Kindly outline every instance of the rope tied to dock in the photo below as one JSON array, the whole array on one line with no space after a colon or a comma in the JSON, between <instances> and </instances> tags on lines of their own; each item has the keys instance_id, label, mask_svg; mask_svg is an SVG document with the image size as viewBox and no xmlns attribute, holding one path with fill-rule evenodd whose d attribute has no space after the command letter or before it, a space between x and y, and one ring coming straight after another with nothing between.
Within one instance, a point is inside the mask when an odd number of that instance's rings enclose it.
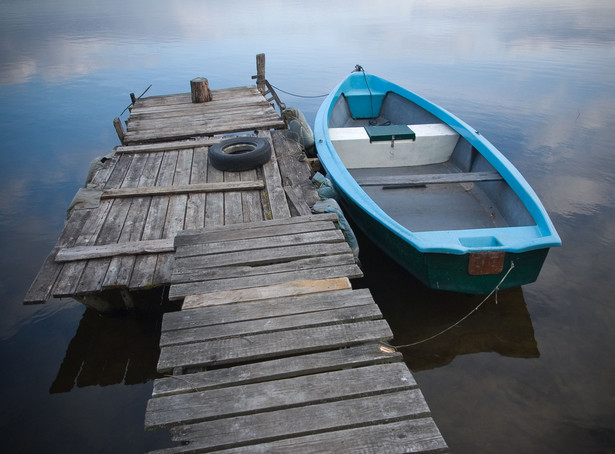
<instances>
[{"instance_id":1,"label":"rope tied to dock","mask_svg":"<svg viewBox=\"0 0 615 454\"><path fill-rule=\"evenodd\" d=\"M393 346L396 349L406 348L420 344L431 340L447 332L461 323L469 317L475 312L495 293L495 303L498 304L497 295L499 288L503 283L515 266L513 261L511 261L510 267L500 281L490 293L473 309L467 314L459 320L450 326L443 330L429 337L419 341L408 344Z\"/></svg>"},{"instance_id":2,"label":"rope tied to dock","mask_svg":"<svg viewBox=\"0 0 615 454\"><path fill-rule=\"evenodd\" d=\"M291 96L302 98L312 99L313 98L320 98L328 96L328 93L320 95L315 95L311 96L307 95L301 95L289 92L282 89L270 83L270 84L274 89Z\"/></svg>"}]
</instances>

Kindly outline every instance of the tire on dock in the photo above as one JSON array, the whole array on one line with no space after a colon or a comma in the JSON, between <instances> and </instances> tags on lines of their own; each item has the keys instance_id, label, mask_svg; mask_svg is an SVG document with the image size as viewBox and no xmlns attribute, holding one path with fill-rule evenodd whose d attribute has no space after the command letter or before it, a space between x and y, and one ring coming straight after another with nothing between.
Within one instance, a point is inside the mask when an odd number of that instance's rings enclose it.
<instances>
[{"instance_id":1,"label":"tire on dock","mask_svg":"<svg viewBox=\"0 0 615 454\"><path fill-rule=\"evenodd\" d=\"M264 164L270 160L271 156L271 146L267 139L259 137L238 137L225 140L213 145L209 149L209 158L211 163L216 169L224 171L239 171L252 169Z\"/></svg>"}]
</instances>

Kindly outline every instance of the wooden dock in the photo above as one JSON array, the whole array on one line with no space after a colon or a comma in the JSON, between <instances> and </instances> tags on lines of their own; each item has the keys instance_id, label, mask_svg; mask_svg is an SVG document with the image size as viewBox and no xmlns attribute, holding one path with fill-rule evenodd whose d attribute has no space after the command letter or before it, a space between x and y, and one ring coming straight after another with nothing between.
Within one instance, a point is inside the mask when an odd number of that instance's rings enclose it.
<instances>
[{"instance_id":1,"label":"wooden dock","mask_svg":"<svg viewBox=\"0 0 615 454\"><path fill-rule=\"evenodd\" d=\"M71 210L65 228L27 294L26 303L43 302L54 296L72 296L101 311L135 306L134 292L169 285L169 298L182 303L182 311L164 314L158 368L166 377L156 380L145 418L146 429L169 428L179 446L155 452L375 452L446 452L447 446L430 415L429 409L401 355L386 344L393 336L368 290L353 290L350 280L363 275L337 224L336 214L311 214L311 206L319 199L310 181L311 172L305 156L264 94L253 86L211 91L209 102L193 103L191 94L135 99L126 130L117 130L123 142L102 164L83 192L88 195ZM251 170L236 172L217 171L208 160L208 147L224 138L223 133L255 134L268 140L273 148L270 162ZM262 74L256 81L263 86Z\"/></svg>"}]
</instances>

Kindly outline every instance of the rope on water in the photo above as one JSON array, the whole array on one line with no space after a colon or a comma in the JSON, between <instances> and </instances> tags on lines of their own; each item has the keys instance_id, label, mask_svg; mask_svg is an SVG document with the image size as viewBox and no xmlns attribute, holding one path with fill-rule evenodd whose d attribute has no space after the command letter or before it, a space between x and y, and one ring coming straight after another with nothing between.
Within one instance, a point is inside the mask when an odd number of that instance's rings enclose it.
<instances>
[{"instance_id":1,"label":"rope on water","mask_svg":"<svg viewBox=\"0 0 615 454\"><path fill-rule=\"evenodd\" d=\"M285 91L278 87L270 83L271 87L272 87L276 90L291 96L302 98L309 98L307 99L315 98L319 98L328 96L328 92L327 94L310 96L304 95L295 94L287 91Z\"/></svg>"},{"instance_id":2,"label":"rope on water","mask_svg":"<svg viewBox=\"0 0 615 454\"><path fill-rule=\"evenodd\" d=\"M405 348L417 345L426 342L435 338L441 335L455 327L461 323L480 308L495 292L495 300L497 305L497 292L502 284L508 276L514 267L514 262L511 261L510 267L499 283L495 287L475 308L462 318L452 325L443 330L438 333L431 336L427 338L413 343L403 345L393 346L397 349Z\"/></svg>"}]
</instances>

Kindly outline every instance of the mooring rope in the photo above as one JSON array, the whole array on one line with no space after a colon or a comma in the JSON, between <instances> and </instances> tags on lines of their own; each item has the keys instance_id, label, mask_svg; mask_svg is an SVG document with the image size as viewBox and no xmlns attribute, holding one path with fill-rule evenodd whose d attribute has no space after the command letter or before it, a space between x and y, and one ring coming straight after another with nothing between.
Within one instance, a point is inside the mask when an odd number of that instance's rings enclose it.
<instances>
[{"instance_id":1,"label":"mooring rope","mask_svg":"<svg viewBox=\"0 0 615 454\"><path fill-rule=\"evenodd\" d=\"M301 95L293 93L283 90L280 88L270 83L271 87L272 87L276 90L291 96L302 98L309 98L307 99L315 98L319 98L328 96L328 92L327 94L310 96L306 95Z\"/></svg>"},{"instance_id":2,"label":"mooring rope","mask_svg":"<svg viewBox=\"0 0 615 454\"><path fill-rule=\"evenodd\" d=\"M495 292L495 300L496 304L498 303L497 298L497 292L502 284L513 269L514 267L514 262L511 261L510 267L499 283L495 287L475 308L462 318L452 325L441 331L425 339L415 342L408 344L393 346L396 350L397 349L405 348L413 346L426 342L435 338L441 335L450 330L461 323L480 308Z\"/></svg>"}]
</instances>

